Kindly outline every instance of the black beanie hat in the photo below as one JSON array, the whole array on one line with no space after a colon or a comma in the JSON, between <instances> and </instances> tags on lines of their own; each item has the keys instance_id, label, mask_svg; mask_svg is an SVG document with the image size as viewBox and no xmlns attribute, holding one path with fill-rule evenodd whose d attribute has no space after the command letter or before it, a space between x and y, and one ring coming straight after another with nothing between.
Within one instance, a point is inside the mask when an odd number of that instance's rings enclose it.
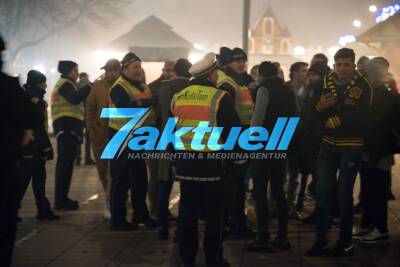
<instances>
[{"instance_id":1,"label":"black beanie hat","mask_svg":"<svg viewBox=\"0 0 400 267\"><path fill-rule=\"evenodd\" d=\"M330 69L327 65L320 61L318 61L311 65L308 71L316 74L322 77L329 73Z\"/></svg>"},{"instance_id":2,"label":"black beanie hat","mask_svg":"<svg viewBox=\"0 0 400 267\"><path fill-rule=\"evenodd\" d=\"M228 64L232 62L232 51L230 48L226 47L221 47L217 56L218 64L219 67L223 67Z\"/></svg>"},{"instance_id":3,"label":"black beanie hat","mask_svg":"<svg viewBox=\"0 0 400 267\"><path fill-rule=\"evenodd\" d=\"M128 52L123 58L121 62L122 68L125 68L130 64L136 61L141 61L141 59L135 54L131 52Z\"/></svg>"},{"instance_id":4,"label":"black beanie hat","mask_svg":"<svg viewBox=\"0 0 400 267\"><path fill-rule=\"evenodd\" d=\"M47 79L45 75L40 72L36 70L30 70L27 75L27 84L31 86L34 86L40 83L46 82Z\"/></svg>"},{"instance_id":5,"label":"black beanie hat","mask_svg":"<svg viewBox=\"0 0 400 267\"><path fill-rule=\"evenodd\" d=\"M278 69L276 66L276 65L269 61L263 61L259 66L259 75L264 78L273 77L278 76Z\"/></svg>"},{"instance_id":6,"label":"black beanie hat","mask_svg":"<svg viewBox=\"0 0 400 267\"><path fill-rule=\"evenodd\" d=\"M78 66L76 62L65 60L61 60L63 61L59 61L58 65L58 69L59 73L64 74L62 75L67 75L74 67Z\"/></svg>"},{"instance_id":7,"label":"black beanie hat","mask_svg":"<svg viewBox=\"0 0 400 267\"><path fill-rule=\"evenodd\" d=\"M231 62L238 60L240 60L245 59L243 60L247 61L247 55L243 49L237 47L233 49L232 52Z\"/></svg>"},{"instance_id":8,"label":"black beanie hat","mask_svg":"<svg viewBox=\"0 0 400 267\"><path fill-rule=\"evenodd\" d=\"M189 70L192 65L187 59L181 58L176 61L174 69L177 75L177 76L181 76L189 78L191 76L189 72Z\"/></svg>"},{"instance_id":9,"label":"black beanie hat","mask_svg":"<svg viewBox=\"0 0 400 267\"><path fill-rule=\"evenodd\" d=\"M5 46L4 39L3 41L1 34L0 36L0 52L5 50L6 47Z\"/></svg>"}]
</instances>

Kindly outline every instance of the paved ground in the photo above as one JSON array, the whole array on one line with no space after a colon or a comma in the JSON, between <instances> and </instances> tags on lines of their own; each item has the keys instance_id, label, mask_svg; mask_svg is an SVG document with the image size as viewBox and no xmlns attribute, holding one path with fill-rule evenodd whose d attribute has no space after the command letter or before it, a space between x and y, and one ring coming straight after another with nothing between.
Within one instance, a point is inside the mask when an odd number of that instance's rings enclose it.
<instances>
[{"instance_id":1,"label":"paved ground","mask_svg":"<svg viewBox=\"0 0 400 267\"><path fill-rule=\"evenodd\" d=\"M39 223L35 220L36 209L31 188L27 191L20 214L23 219L19 226L13 266L35 267L44 266L72 267L91 266L97 267L104 266L177 266L178 260L177 247L171 240L165 241L157 241L156 232L143 230L129 233L113 232L109 231L107 222L103 218L104 197L94 166L84 166L75 168L70 197L79 200L82 204L82 208L77 211L61 213L62 218L59 222ZM304 256L305 250L309 248L313 240L313 229L302 225L296 220L290 221L289 235L293 248L287 252L276 252L271 254L261 253L248 253L243 251L242 247L247 241L240 241L226 240L224 245L226 258L230 260L233 266L305 266L309 267L316 266L400 266L400 164L396 164L393 173L393 188L398 200L390 202L389 225L391 237L391 244L387 246L371 248L358 245L355 256L349 259L308 258ZM48 165L47 191L49 198L53 201L54 175L54 161ZM175 188L171 205L176 214L176 204L179 194ZM197 260L199 266L204 266L202 254L200 251ZM337 234L337 230L331 230L332 241ZM309 211L311 207L307 206L305 210Z\"/></svg>"}]
</instances>

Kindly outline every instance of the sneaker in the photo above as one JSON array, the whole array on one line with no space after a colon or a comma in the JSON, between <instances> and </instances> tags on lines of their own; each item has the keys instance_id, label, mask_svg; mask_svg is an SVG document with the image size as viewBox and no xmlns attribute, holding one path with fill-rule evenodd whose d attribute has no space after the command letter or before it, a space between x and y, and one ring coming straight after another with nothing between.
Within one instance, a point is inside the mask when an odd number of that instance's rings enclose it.
<instances>
[{"instance_id":1,"label":"sneaker","mask_svg":"<svg viewBox=\"0 0 400 267\"><path fill-rule=\"evenodd\" d=\"M359 242L363 244L372 244L383 243L389 240L389 236L388 232L383 233L379 230L376 228L374 228L368 235L364 236L359 239Z\"/></svg>"},{"instance_id":2,"label":"sneaker","mask_svg":"<svg viewBox=\"0 0 400 267\"><path fill-rule=\"evenodd\" d=\"M328 256L333 257L352 257L354 254L355 245L351 243L346 244L340 241L337 241L337 242L333 249L328 252Z\"/></svg>"},{"instance_id":3,"label":"sneaker","mask_svg":"<svg viewBox=\"0 0 400 267\"><path fill-rule=\"evenodd\" d=\"M59 220L60 218L60 216L55 214L51 211L47 211L45 212L38 212L37 216L36 216L39 221L48 221Z\"/></svg>"},{"instance_id":4,"label":"sneaker","mask_svg":"<svg viewBox=\"0 0 400 267\"><path fill-rule=\"evenodd\" d=\"M352 236L357 238L358 237L366 236L367 235L371 232L369 228L357 227L353 229Z\"/></svg>"},{"instance_id":5,"label":"sneaker","mask_svg":"<svg viewBox=\"0 0 400 267\"><path fill-rule=\"evenodd\" d=\"M139 219L133 218L132 221L133 224L138 225L142 223L143 224L148 228L155 228L157 227L157 223L156 220L155 220L151 218L143 219Z\"/></svg>"},{"instance_id":6,"label":"sneaker","mask_svg":"<svg viewBox=\"0 0 400 267\"><path fill-rule=\"evenodd\" d=\"M110 229L113 231L133 231L137 229L137 225L131 223L125 222L122 223L118 225L111 225Z\"/></svg>"},{"instance_id":7,"label":"sneaker","mask_svg":"<svg viewBox=\"0 0 400 267\"><path fill-rule=\"evenodd\" d=\"M329 242L325 239L320 239L316 241L315 242L311 248L306 252L306 256L311 257L319 257L324 256L327 254L329 247Z\"/></svg>"},{"instance_id":8,"label":"sneaker","mask_svg":"<svg viewBox=\"0 0 400 267\"><path fill-rule=\"evenodd\" d=\"M74 201L69 199L64 203L59 204L59 203L55 205L55 209L58 210L64 210L66 211L71 210L75 210L79 209L79 203L76 201Z\"/></svg>"},{"instance_id":9,"label":"sneaker","mask_svg":"<svg viewBox=\"0 0 400 267\"><path fill-rule=\"evenodd\" d=\"M283 250L289 250L291 249L291 245L287 237L276 237L274 241L272 241L272 245L276 248Z\"/></svg>"},{"instance_id":10,"label":"sneaker","mask_svg":"<svg viewBox=\"0 0 400 267\"><path fill-rule=\"evenodd\" d=\"M265 240L263 240L255 239L253 242L246 245L244 247L247 252L270 252L273 250L273 246L272 245L269 241Z\"/></svg>"}]
</instances>

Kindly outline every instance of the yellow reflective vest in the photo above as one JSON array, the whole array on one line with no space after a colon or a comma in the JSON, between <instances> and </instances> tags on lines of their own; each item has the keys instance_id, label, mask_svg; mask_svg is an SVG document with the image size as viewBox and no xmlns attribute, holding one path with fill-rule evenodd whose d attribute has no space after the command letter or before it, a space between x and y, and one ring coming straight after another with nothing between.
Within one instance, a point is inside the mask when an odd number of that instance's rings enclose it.
<instances>
[{"instance_id":1,"label":"yellow reflective vest","mask_svg":"<svg viewBox=\"0 0 400 267\"><path fill-rule=\"evenodd\" d=\"M235 89L235 109L237 112L241 121L242 125L250 125L251 121L251 117L254 110L254 103L251 94L249 90L246 86L242 86L237 83L229 76L222 71L218 69L218 74L217 87L220 88L223 84L227 84L231 86L231 87Z\"/></svg>"},{"instance_id":2,"label":"yellow reflective vest","mask_svg":"<svg viewBox=\"0 0 400 267\"><path fill-rule=\"evenodd\" d=\"M69 83L73 86L76 91L77 89L73 82L69 80L64 78L60 78L55 85L52 92L51 97L51 116L53 121L54 121L62 117L69 117L77 119L83 121L84 119L84 104L83 102L77 105L71 103L66 100L63 96L59 94L59 90L65 83Z\"/></svg>"},{"instance_id":3,"label":"yellow reflective vest","mask_svg":"<svg viewBox=\"0 0 400 267\"><path fill-rule=\"evenodd\" d=\"M171 110L175 118L178 118L177 129L184 127L197 127L200 121L205 121L209 122L208 127L217 127L217 116L221 99L228 93L209 86L191 85L174 96L171 105ZM210 137L210 133L204 134L201 144L205 145L203 149L200 147L192 147L192 142L194 138L194 132L189 132L181 136L181 138L183 145L186 151L202 151L204 152L211 151L207 145Z\"/></svg>"},{"instance_id":4,"label":"yellow reflective vest","mask_svg":"<svg viewBox=\"0 0 400 267\"><path fill-rule=\"evenodd\" d=\"M145 84L142 84L144 91L142 91L137 88L121 75L110 88L110 92L116 85L120 85L126 92L130 97L132 101L138 101L152 98L152 94L149 87ZM109 127L115 130L119 130L132 118L109 118ZM147 118L144 124L151 125L155 123L155 114L152 109L150 114ZM110 97L110 101L109 108L116 108L115 104L114 104Z\"/></svg>"}]
</instances>

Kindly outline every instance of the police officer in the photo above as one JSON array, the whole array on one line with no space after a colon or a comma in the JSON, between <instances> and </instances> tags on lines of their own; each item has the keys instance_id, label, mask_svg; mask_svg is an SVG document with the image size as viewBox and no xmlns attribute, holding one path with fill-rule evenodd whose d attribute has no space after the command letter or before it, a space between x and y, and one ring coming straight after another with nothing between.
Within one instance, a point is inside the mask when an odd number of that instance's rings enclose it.
<instances>
[{"instance_id":1,"label":"police officer","mask_svg":"<svg viewBox=\"0 0 400 267\"><path fill-rule=\"evenodd\" d=\"M235 109L239 116L241 122L241 126L246 128L250 126L251 116L253 112L254 106L253 100L250 91L245 85L243 77L247 59L247 56L242 49L236 48L232 50L226 47L221 47L218 62L220 69L218 73L217 88L227 91L231 96L233 100ZM247 227L246 223L245 206L245 180L248 163L244 160L239 160L234 162L235 163L230 170L228 174L233 179L229 179L228 192L228 203L226 204L227 212L226 216L231 219L230 225L232 230L232 238L255 238L255 233Z\"/></svg>"},{"instance_id":2,"label":"police officer","mask_svg":"<svg viewBox=\"0 0 400 267\"><path fill-rule=\"evenodd\" d=\"M51 95L51 115L53 122L54 133L57 140L57 158L55 178L55 209L74 210L79 208L78 201L71 200L68 195L72 177L74 160L78 149L82 141L83 124L84 118L84 101L92 89L88 86L77 90L76 83L79 75L78 66L74 61L59 61L58 70L61 74L61 76L55 85Z\"/></svg>"},{"instance_id":3,"label":"police officer","mask_svg":"<svg viewBox=\"0 0 400 267\"><path fill-rule=\"evenodd\" d=\"M195 154L195 159L188 160L182 159L176 159L176 179L180 180L181 198L179 220L180 220L179 251L184 266L194 266L198 243L198 233L197 224L200 210L204 208L205 219L204 252L207 266L230 266L223 258L222 238L223 216L222 208L223 204L223 186L222 177L223 173L222 162L217 159L207 159L208 146L192 148L191 143L195 139L193 133L187 133L182 136L182 140L185 150L190 151ZM209 121L209 127L224 127L225 131L222 135L223 140L230 127L239 125L240 121L236 112L229 94L222 90L216 89L217 75L217 67L214 53L209 53L200 61L192 66L189 71L194 78L188 87L175 95L171 104L171 110L174 116L178 118L177 128L188 126L197 126L200 121ZM210 135L205 134L202 143L206 145ZM198 148L201 152L196 151Z\"/></svg>"},{"instance_id":4,"label":"police officer","mask_svg":"<svg viewBox=\"0 0 400 267\"><path fill-rule=\"evenodd\" d=\"M147 184L148 186L146 166L144 159L128 159L126 149L123 154L111 161L110 165L112 178L111 193L111 230L130 231L137 229L139 223L143 223L148 227L156 227L156 221L150 218L148 209L146 205ZM148 86L142 82L142 71L140 58L133 53L127 53L121 62L121 74L110 89L110 108L147 108L152 106L152 95ZM110 140L122 127L130 119L110 118L109 125ZM133 214L132 223L129 223L126 218L126 208L125 204L127 196L128 190L130 191ZM153 111L151 115L155 117Z\"/></svg>"},{"instance_id":5,"label":"police officer","mask_svg":"<svg viewBox=\"0 0 400 267\"><path fill-rule=\"evenodd\" d=\"M28 144L23 140L28 140L31 136L28 131L24 136L24 131L28 129L34 129L39 128L43 120L43 116L29 100L20 86L17 78L12 78L1 71L2 67L2 53L5 49L5 45L0 35L0 99L4 100L2 104L2 124L0 134L0 146L2 150L0 161L0 212L1 216L0 225L0 266L9 267L11 262L16 231L17 207L17 196L18 174L17 161L21 153L21 145Z\"/></svg>"},{"instance_id":6,"label":"police officer","mask_svg":"<svg viewBox=\"0 0 400 267\"><path fill-rule=\"evenodd\" d=\"M44 119L40 128L33 130L33 134L27 145L23 149L22 159L19 162L19 172L20 174L18 198L20 204L32 178L32 187L34 194L38 211L37 216L37 220L58 220L60 217L52 212L49 201L46 197L45 190L46 175L45 162L53 159L53 149L47 133L47 102L43 99L47 89L46 76L40 72L35 70L28 71L27 82L24 86L28 97L33 104L44 114Z\"/></svg>"}]
</instances>

